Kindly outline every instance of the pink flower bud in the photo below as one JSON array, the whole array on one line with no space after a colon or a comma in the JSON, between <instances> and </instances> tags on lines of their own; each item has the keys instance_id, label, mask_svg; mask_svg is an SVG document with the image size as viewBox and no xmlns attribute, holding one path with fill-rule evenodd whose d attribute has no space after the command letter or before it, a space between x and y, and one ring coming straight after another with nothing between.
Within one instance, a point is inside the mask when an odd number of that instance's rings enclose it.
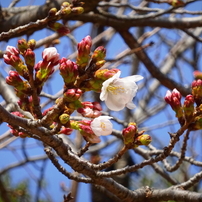
<instances>
[{"instance_id":1,"label":"pink flower bud","mask_svg":"<svg viewBox=\"0 0 202 202\"><path fill-rule=\"evenodd\" d=\"M90 50L92 45L92 41L90 36L86 36L80 43L79 42L77 46L78 52L77 60L76 62L79 67L79 68L83 69L82 68L86 67L86 65L87 65L90 58L89 56L90 54Z\"/></svg>"},{"instance_id":2,"label":"pink flower bud","mask_svg":"<svg viewBox=\"0 0 202 202\"><path fill-rule=\"evenodd\" d=\"M82 93L83 92L79 89L69 89L65 92L64 93L64 98L66 102L72 102L77 100L81 97Z\"/></svg>"},{"instance_id":3,"label":"pink flower bud","mask_svg":"<svg viewBox=\"0 0 202 202\"><path fill-rule=\"evenodd\" d=\"M180 124L183 125L184 123L184 115L183 110L181 104L181 96L180 92L176 89L175 88L172 92L168 91L167 92L165 97L164 98L165 100L171 107L175 112Z\"/></svg>"},{"instance_id":4,"label":"pink flower bud","mask_svg":"<svg viewBox=\"0 0 202 202\"><path fill-rule=\"evenodd\" d=\"M79 128L80 128L79 130L84 139L88 142L93 143L99 143L101 141L99 137L95 135L93 131L92 132L92 128L88 125L79 124Z\"/></svg>"},{"instance_id":5,"label":"pink flower bud","mask_svg":"<svg viewBox=\"0 0 202 202\"><path fill-rule=\"evenodd\" d=\"M6 51L6 55L10 56L13 55L19 56L19 50L16 48L12 46L7 46Z\"/></svg>"},{"instance_id":6,"label":"pink flower bud","mask_svg":"<svg viewBox=\"0 0 202 202\"><path fill-rule=\"evenodd\" d=\"M82 108L78 108L77 111L78 113L82 114L83 117L94 118L98 117L102 114L101 111L102 110L101 105L97 102L82 102Z\"/></svg>"},{"instance_id":7,"label":"pink flower bud","mask_svg":"<svg viewBox=\"0 0 202 202\"><path fill-rule=\"evenodd\" d=\"M185 97L184 106L187 107L192 106L194 104L194 100L193 95L188 95Z\"/></svg>"},{"instance_id":8,"label":"pink flower bud","mask_svg":"<svg viewBox=\"0 0 202 202\"><path fill-rule=\"evenodd\" d=\"M15 67L16 66L20 63L21 63L21 57L20 59L19 55L11 55L5 54L3 55L4 61L5 63Z\"/></svg>"},{"instance_id":9,"label":"pink flower bud","mask_svg":"<svg viewBox=\"0 0 202 202\"><path fill-rule=\"evenodd\" d=\"M106 55L106 49L102 46L100 46L96 48L92 55L92 60L96 62L99 61L104 60L104 59Z\"/></svg>"},{"instance_id":10,"label":"pink flower bud","mask_svg":"<svg viewBox=\"0 0 202 202\"><path fill-rule=\"evenodd\" d=\"M80 55L86 54L90 54L90 50L92 45L92 41L90 36L89 35L85 37L85 39L84 37L80 43L79 42L77 46L78 52L78 54L82 54Z\"/></svg>"},{"instance_id":11,"label":"pink flower bud","mask_svg":"<svg viewBox=\"0 0 202 202\"><path fill-rule=\"evenodd\" d=\"M24 93L30 95L32 91L30 86L27 81L23 81L20 77L18 73L14 71L9 71L9 75L6 79L6 83L13 86L19 91L22 93Z\"/></svg>"},{"instance_id":12,"label":"pink flower bud","mask_svg":"<svg viewBox=\"0 0 202 202\"><path fill-rule=\"evenodd\" d=\"M112 77L118 72L121 70L117 69L110 69L112 70L104 69L100 69L102 70L98 70L94 73L96 74L94 75L96 79L101 79L105 81L106 80Z\"/></svg>"},{"instance_id":13,"label":"pink flower bud","mask_svg":"<svg viewBox=\"0 0 202 202\"><path fill-rule=\"evenodd\" d=\"M72 62L72 61L65 59L67 58L62 58L60 61L60 68L59 66L60 74L61 74L66 85L74 83L78 75L78 68L76 64L77 63Z\"/></svg>"},{"instance_id":14,"label":"pink flower bud","mask_svg":"<svg viewBox=\"0 0 202 202\"><path fill-rule=\"evenodd\" d=\"M26 79L28 80L29 79L28 70L26 66L24 64L22 60L19 55L19 50L12 46L7 46L6 52L7 53L3 55L5 63L6 63L12 66L16 69L18 73Z\"/></svg>"},{"instance_id":15,"label":"pink flower bud","mask_svg":"<svg viewBox=\"0 0 202 202\"><path fill-rule=\"evenodd\" d=\"M180 92L176 89L173 89L172 93L172 97L176 97L180 102L182 96L181 96Z\"/></svg>"},{"instance_id":16,"label":"pink flower bud","mask_svg":"<svg viewBox=\"0 0 202 202\"><path fill-rule=\"evenodd\" d=\"M25 62L29 70L30 69L32 71L35 64L35 53L29 48L25 51L24 56Z\"/></svg>"},{"instance_id":17,"label":"pink flower bud","mask_svg":"<svg viewBox=\"0 0 202 202\"><path fill-rule=\"evenodd\" d=\"M122 132L124 143L126 146L130 146L134 144L134 141L138 131L137 128L136 124L134 123L130 123L128 127L124 129L123 130Z\"/></svg>"},{"instance_id":18,"label":"pink flower bud","mask_svg":"<svg viewBox=\"0 0 202 202\"><path fill-rule=\"evenodd\" d=\"M94 111L95 110L102 111L102 108L99 102L92 102L93 106Z\"/></svg>"},{"instance_id":19,"label":"pink flower bud","mask_svg":"<svg viewBox=\"0 0 202 202\"><path fill-rule=\"evenodd\" d=\"M70 135L72 133L73 129L64 127L63 125L59 133L60 134Z\"/></svg>"},{"instance_id":20,"label":"pink flower bud","mask_svg":"<svg viewBox=\"0 0 202 202\"><path fill-rule=\"evenodd\" d=\"M9 72L9 76L7 77L6 78L6 83L15 87L20 85L24 82L23 81L20 77L18 73L18 72L10 70Z\"/></svg>"},{"instance_id":21,"label":"pink flower bud","mask_svg":"<svg viewBox=\"0 0 202 202\"><path fill-rule=\"evenodd\" d=\"M58 22L54 22L52 21L48 23L49 27L51 28L55 31L62 36L66 35L66 34L70 33L70 29L66 26Z\"/></svg>"},{"instance_id":22,"label":"pink flower bud","mask_svg":"<svg viewBox=\"0 0 202 202\"><path fill-rule=\"evenodd\" d=\"M200 79L196 79L198 80L194 80L192 83L192 94L197 105L197 106L201 106L199 105L202 104L202 80Z\"/></svg>"},{"instance_id":23,"label":"pink flower bud","mask_svg":"<svg viewBox=\"0 0 202 202\"><path fill-rule=\"evenodd\" d=\"M90 135L91 133L91 135L94 134L90 126L85 125L81 124L79 124L80 132L84 132Z\"/></svg>"},{"instance_id":24,"label":"pink flower bud","mask_svg":"<svg viewBox=\"0 0 202 202\"><path fill-rule=\"evenodd\" d=\"M43 60L44 61L40 61L35 65L34 70L35 68L35 85L40 88L41 87L42 87L44 83L50 76L54 71L54 65L55 63L48 62Z\"/></svg>"},{"instance_id":25,"label":"pink flower bud","mask_svg":"<svg viewBox=\"0 0 202 202\"><path fill-rule=\"evenodd\" d=\"M192 83L192 87L197 87L202 86L202 80L200 79L196 79L198 80L194 80Z\"/></svg>"},{"instance_id":26,"label":"pink flower bud","mask_svg":"<svg viewBox=\"0 0 202 202\"><path fill-rule=\"evenodd\" d=\"M186 119L187 120L193 116L194 110L194 99L193 95L187 95L184 102L183 108Z\"/></svg>"},{"instance_id":27,"label":"pink flower bud","mask_svg":"<svg viewBox=\"0 0 202 202\"><path fill-rule=\"evenodd\" d=\"M44 62L51 63L55 66L56 65L59 63L59 57L60 57L58 53L57 54L57 49L54 47L50 47L45 49L44 50L42 53L42 57Z\"/></svg>"},{"instance_id":28,"label":"pink flower bud","mask_svg":"<svg viewBox=\"0 0 202 202\"><path fill-rule=\"evenodd\" d=\"M56 30L59 35L64 36L70 33L70 29L66 26L62 25L61 26L56 29L58 30Z\"/></svg>"},{"instance_id":29,"label":"pink flower bud","mask_svg":"<svg viewBox=\"0 0 202 202\"><path fill-rule=\"evenodd\" d=\"M167 103L170 104L173 109L175 109L177 107L181 106L181 96L180 92L176 89L175 88L172 92L172 93L168 90L166 93L166 94L165 98L164 98Z\"/></svg>"}]
</instances>

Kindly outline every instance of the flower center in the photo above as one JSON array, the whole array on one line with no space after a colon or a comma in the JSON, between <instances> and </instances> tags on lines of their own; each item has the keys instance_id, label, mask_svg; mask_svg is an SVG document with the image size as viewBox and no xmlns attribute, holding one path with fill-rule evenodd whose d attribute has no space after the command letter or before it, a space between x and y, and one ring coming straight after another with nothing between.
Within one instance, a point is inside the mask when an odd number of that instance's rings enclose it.
<instances>
[{"instance_id":1,"label":"flower center","mask_svg":"<svg viewBox=\"0 0 202 202\"><path fill-rule=\"evenodd\" d=\"M110 85L107 87L107 91L108 91L113 94L116 95L122 93L126 92L125 91L124 87L120 86L116 86Z\"/></svg>"},{"instance_id":2,"label":"flower center","mask_svg":"<svg viewBox=\"0 0 202 202\"><path fill-rule=\"evenodd\" d=\"M101 128L104 132L106 129L106 124L103 122L101 122L100 125Z\"/></svg>"}]
</instances>

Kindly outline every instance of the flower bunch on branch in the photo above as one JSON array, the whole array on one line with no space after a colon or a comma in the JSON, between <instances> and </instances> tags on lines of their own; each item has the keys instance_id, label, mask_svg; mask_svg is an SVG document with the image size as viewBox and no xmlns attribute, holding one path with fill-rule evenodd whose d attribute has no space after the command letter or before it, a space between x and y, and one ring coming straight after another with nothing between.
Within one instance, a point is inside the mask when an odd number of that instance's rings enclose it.
<instances>
[{"instance_id":1,"label":"flower bunch on branch","mask_svg":"<svg viewBox=\"0 0 202 202\"><path fill-rule=\"evenodd\" d=\"M106 106L111 110L115 111L119 111L125 108L134 109L135 107L133 101L138 89L136 82L144 78L140 75L136 75L120 78L121 72L119 69L104 69L106 52L105 48L101 46L92 51L92 40L90 36L86 36L77 46L78 53L75 62L65 58L60 58L60 55L55 47L45 48L42 53L42 60L38 62L35 61L35 55L34 50L36 41L32 39L28 41L24 39L19 39L17 47L8 46L4 55L4 61L13 67L15 71L10 71L9 75L6 79L7 84L13 86L19 99L18 104L22 110L30 113L35 120L38 120L39 125L44 127L51 131L52 134L63 134L70 135L74 129L79 131L85 141L91 144L100 142L100 136L111 135L113 128L111 121L112 117L108 116L102 116L102 107L100 103L88 101L82 102L80 98L88 91L92 91L100 93L100 100L105 102ZM60 74L64 82L63 95L56 100L55 105L44 111L41 111L40 102L40 95L45 84L53 73L57 65L59 68ZM138 132L137 130L131 131L132 123L127 128L123 130L123 137L125 146L129 149L134 148L140 145L148 145L151 141L150 135L143 135L144 131ZM63 3L60 12L53 9L50 10L49 15L53 20L48 24L53 28L60 33L66 34L63 27L56 22L62 15L66 15L77 10L80 14L82 9L79 7L73 7L68 3ZM12 133L16 136L25 137L29 136L29 133L24 132L18 127L9 125ZM76 110L83 118L81 121L71 120L71 116ZM15 111L14 115L24 118L29 118Z\"/></svg>"},{"instance_id":2,"label":"flower bunch on branch","mask_svg":"<svg viewBox=\"0 0 202 202\"><path fill-rule=\"evenodd\" d=\"M165 97L165 100L171 107L175 112L179 122L181 126L185 124L185 123L189 123L188 129L191 131L192 130L198 130L202 129L202 81L201 79L197 79L195 80L193 81L191 86L192 90L192 94L187 95L185 98L183 104L181 101L182 96L181 96L180 92L176 89L175 88L172 92L168 90ZM196 72L193 74L197 76L195 77L198 78L199 75L200 77L200 72Z\"/></svg>"}]
</instances>

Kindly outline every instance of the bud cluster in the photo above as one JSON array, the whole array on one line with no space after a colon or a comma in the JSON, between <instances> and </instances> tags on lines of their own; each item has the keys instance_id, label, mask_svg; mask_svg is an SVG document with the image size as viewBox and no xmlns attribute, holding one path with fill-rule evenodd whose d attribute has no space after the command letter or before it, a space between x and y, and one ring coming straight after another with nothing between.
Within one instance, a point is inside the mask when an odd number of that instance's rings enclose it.
<instances>
[{"instance_id":1,"label":"bud cluster","mask_svg":"<svg viewBox=\"0 0 202 202\"><path fill-rule=\"evenodd\" d=\"M182 126L185 122L191 122L189 128L191 130L197 130L202 129L202 79L198 79L193 81L191 86L192 88L192 94L187 95L184 100L183 105L181 102L181 97L182 97L180 93L177 89L175 89L171 92L169 91L168 90L164 99L171 107L175 112L179 122ZM199 78L201 74L200 72L194 72L195 78Z\"/></svg>"},{"instance_id":2,"label":"bud cluster","mask_svg":"<svg viewBox=\"0 0 202 202\"><path fill-rule=\"evenodd\" d=\"M74 5L73 3L71 4L67 2L63 2L59 11L55 8L53 8L50 10L47 18L49 27L56 32L61 36L63 36L70 33L70 29L65 25L60 23L61 22L57 22L58 20L66 18L69 14L73 13L74 14L78 14L78 15L83 13L84 11L83 7L80 6L83 4Z\"/></svg>"},{"instance_id":3,"label":"bud cluster","mask_svg":"<svg viewBox=\"0 0 202 202\"><path fill-rule=\"evenodd\" d=\"M76 62L71 61L65 58L61 58L55 47L49 47L44 49L42 53L42 60L36 63L34 49L36 41L32 39L28 41L24 39L19 39L17 48L10 46L7 47L4 59L6 63L12 65L15 71L10 71L6 81L8 85L14 86L16 94L19 98L18 104L22 110L30 112L34 118L39 119L43 118L44 126L49 128L60 134L70 135L73 129L75 129L79 131L86 141L92 143L96 143L100 142L99 135L107 135L111 133L112 125L109 119L111 118L101 116L101 105L96 102L82 102L79 100L85 91L90 91L92 90L100 92L102 87L102 83L119 71L120 70L98 70L105 63L104 58L107 52L103 47L99 47L91 54L92 41L90 36L86 36L78 45L78 54ZM43 112L38 111L40 104L40 99L39 97L44 85L53 73L56 65L59 65L59 70L64 82L63 96L57 99L54 106L51 107ZM94 119L89 121L71 121L71 114L76 110L84 117ZM10 126L14 135L22 137L26 137L27 136L14 127ZM68 12L69 6L65 4L63 6L62 15ZM52 17L58 14L54 14L54 8L49 12ZM18 114L15 115L23 117ZM56 110L57 107L60 111Z\"/></svg>"},{"instance_id":4,"label":"bud cluster","mask_svg":"<svg viewBox=\"0 0 202 202\"><path fill-rule=\"evenodd\" d=\"M129 123L128 127L124 129L123 130L122 132L124 143L125 146L130 149L135 148L141 145L146 145L146 146L150 144L152 140L150 135L144 134L145 131L142 131L138 132L138 129L136 123L132 122L130 123Z\"/></svg>"}]
</instances>

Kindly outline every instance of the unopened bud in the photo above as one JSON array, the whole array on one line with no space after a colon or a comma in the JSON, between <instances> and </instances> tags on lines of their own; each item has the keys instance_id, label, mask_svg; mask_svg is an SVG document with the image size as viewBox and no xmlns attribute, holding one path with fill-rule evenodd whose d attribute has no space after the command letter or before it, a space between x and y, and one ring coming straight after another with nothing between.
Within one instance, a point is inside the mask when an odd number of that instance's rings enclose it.
<instances>
[{"instance_id":1,"label":"unopened bud","mask_svg":"<svg viewBox=\"0 0 202 202\"><path fill-rule=\"evenodd\" d=\"M202 104L202 80L200 79L196 79L198 80L194 80L192 83L192 94L197 105L197 106L201 106L199 105Z\"/></svg>"},{"instance_id":2,"label":"unopened bud","mask_svg":"<svg viewBox=\"0 0 202 202\"><path fill-rule=\"evenodd\" d=\"M76 64L77 63L75 63L71 61L66 59L67 58L62 58L60 61L60 67L59 65L60 74L61 74L66 85L66 86L70 84L73 84L75 81L78 75L78 68Z\"/></svg>"},{"instance_id":3,"label":"unopened bud","mask_svg":"<svg viewBox=\"0 0 202 202\"><path fill-rule=\"evenodd\" d=\"M77 14L78 14L78 15L83 13L84 12L84 8L82 7L75 7L71 9L72 13Z\"/></svg>"},{"instance_id":4,"label":"unopened bud","mask_svg":"<svg viewBox=\"0 0 202 202\"><path fill-rule=\"evenodd\" d=\"M172 5L174 7L184 6L186 4L181 0L169 0L168 3Z\"/></svg>"},{"instance_id":5,"label":"unopened bud","mask_svg":"<svg viewBox=\"0 0 202 202\"><path fill-rule=\"evenodd\" d=\"M173 89L172 93L168 90L164 99L165 99L165 100L171 107L176 113L176 117L179 118L183 117L183 113L181 103L181 96L180 92L176 89Z\"/></svg>"},{"instance_id":6,"label":"unopened bud","mask_svg":"<svg viewBox=\"0 0 202 202\"><path fill-rule=\"evenodd\" d=\"M52 29L62 36L63 36L70 33L70 31L68 27L58 22L49 22L48 24L51 29Z\"/></svg>"},{"instance_id":7,"label":"unopened bud","mask_svg":"<svg viewBox=\"0 0 202 202\"><path fill-rule=\"evenodd\" d=\"M27 67L30 71L34 71L33 70L35 63L35 53L29 48L25 51L24 56L25 62L27 66Z\"/></svg>"},{"instance_id":8,"label":"unopened bud","mask_svg":"<svg viewBox=\"0 0 202 202\"><path fill-rule=\"evenodd\" d=\"M106 49L102 46L100 46L96 48L92 55L92 60L96 62L99 61L104 60L104 59L106 55Z\"/></svg>"},{"instance_id":9,"label":"unopened bud","mask_svg":"<svg viewBox=\"0 0 202 202\"><path fill-rule=\"evenodd\" d=\"M34 49L36 45L36 41L34 39L30 39L27 44L28 44L28 45L31 50L35 50Z\"/></svg>"},{"instance_id":10,"label":"unopened bud","mask_svg":"<svg viewBox=\"0 0 202 202\"><path fill-rule=\"evenodd\" d=\"M183 108L186 119L187 120L193 116L194 110L194 99L193 95L187 95L184 102Z\"/></svg>"},{"instance_id":11,"label":"unopened bud","mask_svg":"<svg viewBox=\"0 0 202 202\"><path fill-rule=\"evenodd\" d=\"M81 97L82 93L82 90L78 89L69 89L63 94L64 96L64 98L66 102L73 102L77 100Z\"/></svg>"},{"instance_id":12,"label":"unopened bud","mask_svg":"<svg viewBox=\"0 0 202 202\"><path fill-rule=\"evenodd\" d=\"M54 17L56 15L57 11L57 9L55 8L51 8L53 9L50 9L48 13L48 17Z\"/></svg>"},{"instance_id":13,"label":"unopened bud","mask_svg":"<svg viewBox=\"0 0 202 202\"><path fill-rule=\"evenodd\" d=\"M86 65L87 65L90 58L89 56L90 54L90 50L92 45L92 41L90 36L86 36L80 43L79 42L77 46L78 52L78 54L76 62L79 67L79 68L83 69L82 68L86 67Z\"/></svg>"},{"instance_id":14,"label":"unopened bud","mask_svg":"<svg viewBox=\"0 0 202 202\"><path fill-rule=\"evenodd\" d=\"M63 8L71 6L70 5L70 3L68 2L63 2L61 6Z\"/></svg>"},{"instance_id":15,"label":"unopened bud","mask_svg":"<svg viewBox=\"0 0 202 202\"><path fill-rule=\"evenodd\" d=\"M110 69L112 70L104 69L100 69L102 70L97 70L95 73L94 77L97 79L102 79L104 81L112 77L119 71L121 70L117 69Z\"/></svg>"},{"instance_id":16,"label":"unopened bud","mask_svg":"<svg viewBox=\"0 0 202 202\"><path fill-rule=\"evenodd\" d=\"M22 54L23 52L24 54L24 50L25 52L29 47L27 41L25 39L21 39L19 40L18 41L18 48Z\"/></svg>"},{"instance_id":17,"label":"unopened bud","mask_svg":"<svg viewBox=\"0 0 202 202\"><path fill-rule=\"evenodd\" d=\"M148 134L144 134L139 136L135 139L135 147L139 146L140 145L145 145L146 146L150 144L152 140L151 136L148 135Z\"/></svg>"},{"instance_id":18,"label":"unopened bud","mask_svg":"<svg viewBox=\"0 0 202 202\"><path fill-rule=\"evenodd\" d=\"M134 141L138 131L136 124L137 123L130 123L128 127L124 129L123 129L122 133L124 142L125 145L131 147L134 143Z\"/></svg>"},{"instance_id":19,"label":"unopened bud","mask_svg":"<svg viewBox=\"0 0 202 202\"><path fill-rule=\"evenodd\" d=\"M61 11L61 15L64 16L66 16L70 14L71 12L71 8L69 7L64 7Z\"/></svg>"},{"instance_id":20,"label":"unopened bud","mask_svg":"<svg viewBox=\"0 0 202 202\"><path fill-rule=\"evenodd\" d=\"M62 124L66 124L69 120L70 117L69 114L65 114L65 113L61 115L60 114L59 119Z\"/></svg>"},{"instance_id":21,"label":"unopened bud","mask_svg":"<svg viewBox=\"0 0 202 202\"><path fill-rule=\"evenodd\" d=\"M72 133L73 129L64 127L63 125L59 133L60 134L70 135Z\"/></svg>"}]
</instances>

